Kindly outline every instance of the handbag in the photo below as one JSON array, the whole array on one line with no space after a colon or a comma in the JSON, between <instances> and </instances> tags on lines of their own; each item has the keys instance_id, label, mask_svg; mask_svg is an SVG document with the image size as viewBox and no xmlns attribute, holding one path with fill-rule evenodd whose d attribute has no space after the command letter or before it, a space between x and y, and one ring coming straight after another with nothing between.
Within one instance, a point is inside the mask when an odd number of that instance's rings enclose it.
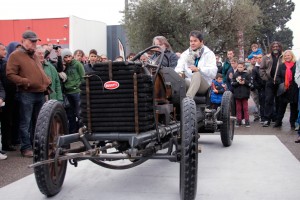
<instances>
[{"instance_id":1,"label":"handbag","mask_svg":"<svg viewBox=\"0 0 300 200\"><path fill-rule=\"evenodd\" d=\"M278 88L277 91L277 96L279 96L285 93L286 91L284 83L280 83Z\"/></svg>"}]
</instances>

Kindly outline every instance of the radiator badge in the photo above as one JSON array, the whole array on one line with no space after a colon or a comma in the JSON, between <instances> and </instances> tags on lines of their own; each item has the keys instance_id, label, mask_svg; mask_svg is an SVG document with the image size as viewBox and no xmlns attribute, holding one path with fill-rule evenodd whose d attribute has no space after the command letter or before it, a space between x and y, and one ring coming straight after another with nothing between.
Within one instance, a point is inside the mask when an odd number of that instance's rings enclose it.
<instances>
[{"instance_id":1,"label":"radiator badge","mask_svg":"<svg viewBox=\"0 0 300 200\"><path fill-rule=\"evenodd\" d=\"M119 86L119 82L115 81L109 81L104 84L104 88L108 90L113 90L118 88Z\"/></svg>"}]
</instances>

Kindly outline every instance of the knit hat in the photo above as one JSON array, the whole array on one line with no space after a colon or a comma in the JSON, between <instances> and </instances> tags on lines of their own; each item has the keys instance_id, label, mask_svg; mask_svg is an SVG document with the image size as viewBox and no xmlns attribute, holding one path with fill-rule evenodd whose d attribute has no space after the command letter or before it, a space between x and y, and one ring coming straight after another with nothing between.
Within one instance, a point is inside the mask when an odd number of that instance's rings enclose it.
<instances>
[{"instance_id":1,"label":"knit hat","mask_svg":"<svg viewBox=\"0 0 300 200\"><path fill-rule=\"evenodd\" d=\"M61 57L64 58L66 56L72 56L72 53L69 49L65 48L66 49L62 49L61 53Z\"/></svg>"}]
</instances>

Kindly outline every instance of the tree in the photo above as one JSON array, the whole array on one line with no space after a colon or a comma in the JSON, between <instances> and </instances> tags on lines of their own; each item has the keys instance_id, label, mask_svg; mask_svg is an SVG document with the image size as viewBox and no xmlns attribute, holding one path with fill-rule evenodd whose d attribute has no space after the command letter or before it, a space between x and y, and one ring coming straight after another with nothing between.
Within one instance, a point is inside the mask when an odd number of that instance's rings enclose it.
<instances>
[{"instance_id":1,"label":"tree","mask_svg":"<svg viewBox=\"0 0 300 200\"><path fill-rule=\"evenodd\" d=\"M131 48L134 51L138 51L150 45L154 36L161 35L165 36L169 41L175 51L183 51L189 46L188 35L191 30L199 30L203 32L206 44L216 53L221 53L230 48L237 49L237 43L238 31L243 31L245 36L254 34L252 28L258 21L256 20L260 13L258 6L253 5L252 0L131 0L125 13L124 23Z\"/></svg>"},{"instance_id":2,"label":"tree","mask_svg":"<svg viewBox=\"0 0 300 200\"><path fill-rule=\"evenodd\" d=\"M168 38L174 49L182 49L186 44L185 42L187 37L186 32L182 32L179 30L189 29L190 25L190 17L187 9L183 5L180 1L172 0L133 0L129 2L128 9L125 13L125 27L127 31L127 34L132 51L137 51L145 48L151 45L152 41L152 38L158 35L162 35Z\"/></svg>"},{"instance_id":3,"label":"tree","mask_svg":"<svg viewBox=\"0 0 300 200\"><path fill-rule=\"evenodd\" d=\"M286 23L291 19L291 15L295 8L295 4L290 0L252 0L254 5L258 5L262 13L262 14L259 18L259 24L253 28L256 32L256 36L251 40L255 41L258 40L262 47L265 52L267 52L271 43L276 40L277 40L283 44L284 49L291 49L293 46L293 33L290 29L285 27Z\"/></svg>"}]
</instances>

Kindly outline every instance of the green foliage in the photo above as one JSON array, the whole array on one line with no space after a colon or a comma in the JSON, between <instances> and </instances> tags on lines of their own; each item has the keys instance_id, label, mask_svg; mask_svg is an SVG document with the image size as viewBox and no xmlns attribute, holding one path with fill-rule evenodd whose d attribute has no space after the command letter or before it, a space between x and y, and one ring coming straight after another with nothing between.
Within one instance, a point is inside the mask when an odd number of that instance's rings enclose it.
<instances>
[{"instance_id":1,"label":"green foliage","mask_svg":"<svg viewBox=\"0 0 300 200\"><path fill-rule=\"evenodd\" d=\"M252 0L254 5L258 5L262 13L258 20L259 20L259 25L254 27L256 31L256 38L259 42L266 53L269 48L270 43L276 40L282 43L285 49L291 49L293 46L293 34L290 29L285 27L286 23L291 19L291 15L295 8L295 4L290 0ZM255 38L252 39L255 40Z\"/></svg>"},{"instance_id":2,"label":"green foliage","mask_svg":"<svg viewBox=\"0 0 300 200\"><path fill-rule=\"evenodd\" d=\"M160 35L165 36L169 41L174 51L184 51L189 45L188 33L193 30L198 30L202 31L206 45L210 47L215 53L222 53L229 49L233 49L237 51L238 43L238 31L244 32L244 41L243 45L247 48L253 42L259 40L264 48L267 49L270 42L277 39L284 43L285 46L292 47L292 32L285 27L285 23L290 20L291 13L294 9L294 4L289 0L129 0L129 4L125 12L125 17L123 21L128 37L132 52L137 52L151 45L153 37ZM291 39L284 37L285 33L289 35Z\"/></svg>"},{"instance_id":3,"label":"green foliage","mask_svg":"<svg viewBox=\"0 0 300 200\"><path fill-rule=\"evenodd\" d=\"M143 0L141 1L137 0L133 0L135 1L130 1L127 12L125 12L125 27L127 31L127 34L132 51L135 52L139 51L151 45L153 37L160 35L165 36L169 41L173 48L174 49L182 49L187 46L186 41L187 36L186 32L179 31L185 29L189 30L190 24L190 16L187 10L183 4L176 0Z\"/></svg>"}]
</instances>

